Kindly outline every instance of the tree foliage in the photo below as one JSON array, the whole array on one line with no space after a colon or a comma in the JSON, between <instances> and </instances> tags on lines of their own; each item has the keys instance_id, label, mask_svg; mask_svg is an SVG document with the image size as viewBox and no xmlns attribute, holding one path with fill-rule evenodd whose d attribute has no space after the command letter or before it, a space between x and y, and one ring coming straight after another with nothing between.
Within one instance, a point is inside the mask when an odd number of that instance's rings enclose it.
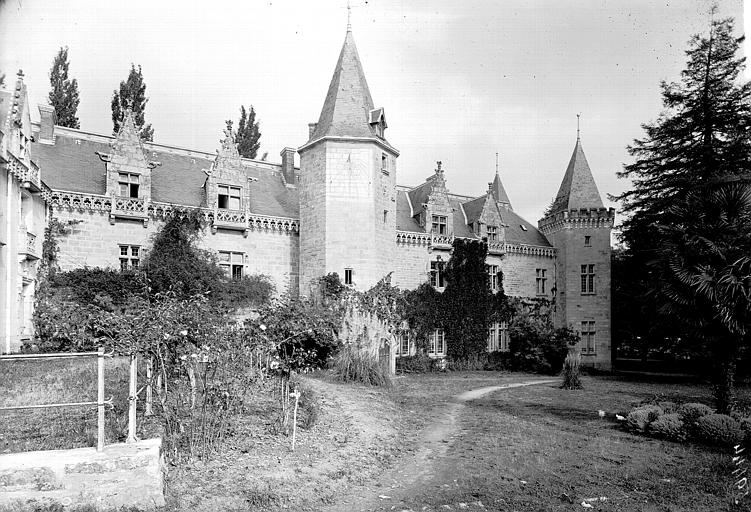
<instances>
[{"instance_id":1,"label":"tree foliage","mask_svg":"<svg viewBox=\"0 0 751 512\"><path fill-rule=\"evenodd\" d=\"M235 137L235 141L240 156L247 158L255 159L259 150L261 133L259 129L259 123L256 119L256 113L252 104L249 111L242 105L240 109L240 116L237 131ZM232 129L233 123L230 119L226 121L227 128Z\"/></svg>"},{"instance_id":2,"label":"tree foliage","mask_svg":"<svg viewBox=\"0 0 751 512\"><path fill-rule=\"evenodd\" d=\"M49 74L51 89L48 96L50 104L54 107L57 119L57 124L61 126L78 129L80 125L78 117L76 115L78 106L80 101L79 96L77 80L69 78L68 47L61 47L55 57Z\"/></svg>"},{"instance_id":3,"label":"tree foliage","mask_svg":"<svg viewBox=\"0 0 751 512\"><path fill-rule=\"evenodd\" d=\"M634 188L618 196L630 217L624 222L622 239L627 244L626 257L633 277L631 296L652 310L645 317L656 323L665 318L678 333L705 346L720 363L717 374L717 409L727 410L735 359L740 345L748 342L748 336L739 334L738 326L748 321L748 266L744 257L748 255L749 232L734 216L744 217L745 180L751 175L751 84L739 80L745 59L739 56L743 38L733 36L733 19L713 20L708 35L696 35L689 42L686 67L679 82L661 83L664 110L657 121L642 125L647 135L627 148L636 161L624 167L619 176L632 179Z\"/></svg>"},{"instance_id":4,"label":"tree foliage","mask_svg":"<svg viewBox=\"0 0 751 512\"><path fill-rule=\"evenodd\" d=\"M114 90L111 103L113 127L113 132L116 134L119 130L127 109L131 109L133 113L136 127L140 132L140 136L142 140L149 141L153 140L154 131L151 124L146 124L145 119L145 111L148 100L146 96L146 88L140 64L137 69L132 63L127 80L120 82L119 90Z\"/></svg>"}]
</instances>

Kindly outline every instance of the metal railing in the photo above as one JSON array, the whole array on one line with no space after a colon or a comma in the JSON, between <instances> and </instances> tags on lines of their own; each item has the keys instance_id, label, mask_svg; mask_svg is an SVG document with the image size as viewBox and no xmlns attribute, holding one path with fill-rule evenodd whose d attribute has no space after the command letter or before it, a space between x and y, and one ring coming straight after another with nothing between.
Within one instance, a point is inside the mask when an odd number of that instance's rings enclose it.
<instances>
[{"instance_id":1,"label":"metal railing","mask_svg":"<svg viewBox=\"0 0 751 512\"><path fill-rule=\"evenodd\" d=\"M87 357L97 357L97 401L72 402L62 403L43 404L12 406L6 406L0 407L0 411L7 410L14 410L71 407L88 406L97 406L97 451L102 451L105 444L105 406L112 406L112 397L106 400L104 397L104 358L113 356L106 353L101 347L98 351L92 352L62 353L28 354L18 354L0 355L0 361L4 361L42 359L63 359Z\"/></svg>"}]
</instances>

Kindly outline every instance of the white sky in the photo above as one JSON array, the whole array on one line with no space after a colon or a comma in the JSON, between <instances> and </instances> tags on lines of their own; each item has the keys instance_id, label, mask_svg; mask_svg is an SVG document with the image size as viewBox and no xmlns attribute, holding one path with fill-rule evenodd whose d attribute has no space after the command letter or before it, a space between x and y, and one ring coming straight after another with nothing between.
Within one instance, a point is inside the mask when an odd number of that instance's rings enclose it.
<instances>
[{"instance_id":1,"label":"white sky","mask_svg":"<svg viewBox=\"0 0 751 512\"><path fill-rule=\"evenodd\" d=\"M576 113L582 113L582 144L606 205L615 206L605 196L622 192L629 184L614 175L630 158L624 147L643 133L639 124L655 119L661 110L660 80L678 80L690 35L708 30L710 1L702 0L560 1L353 0L352 17L353 32L376 107L385 106L389 126L387 138L399 151L397 183L414 186L431 174L437 160L442 160L451 192L477 196L484 193L495 172L495 151L500 153L501 176L516 212L535 223L557 190L576 141ZM145 118L154 125L156 142L213 152L218 147L225 118L237 121L240 104L253 104L261 123L261 153L269 151L269 160L278 162L283 146L300 147L307 139L308 123L317 121L346 30L346 0L201 2L155 0L122 2L43 0L0 0L0 69L12 85L16 70L23 68L32 104L47 102L49 68L59 46L69 46L70 74L78 79L81 101L78 112L83 130L110 134L112 129L110 103L113 91L126 76L131 63L142 65L149 101ZM741 34L743 6L741 0L722 0L718 14L735 16Z\"/></svg>"}]
</instances>

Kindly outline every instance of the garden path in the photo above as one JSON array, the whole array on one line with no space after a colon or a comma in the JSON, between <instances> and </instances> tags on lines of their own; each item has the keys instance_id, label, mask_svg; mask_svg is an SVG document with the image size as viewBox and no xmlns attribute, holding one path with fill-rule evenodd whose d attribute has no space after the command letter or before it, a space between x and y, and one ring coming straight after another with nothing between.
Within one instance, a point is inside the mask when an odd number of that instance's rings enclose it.
<instances>
[{"instance_id":1,"label":"garden path","mask_svg":"<svg viewBox=\"0 0 751 512\"><path fill-rule=\"evenodd\" d=\"M465 403L499 390L557 382L555 380L545 379L482 387L455 395L452 400L435 413L435 420L424 429L419 445L410 457L399 462L397 466L387 471L371 484L354 489L347 497L334 505L325 509L324 512L343 512L384 510L411 510L399 508L398 503L404 498L423 493L427 487L436 484L435 479L439 472L445 473L446 466L452 463L446 456L448 449L456 439L461 438L465 433L457 429L457 424ZM484 507L478 503L463 504L470 510L474 504L477 511Z\"/></svg>"}]
</instances>

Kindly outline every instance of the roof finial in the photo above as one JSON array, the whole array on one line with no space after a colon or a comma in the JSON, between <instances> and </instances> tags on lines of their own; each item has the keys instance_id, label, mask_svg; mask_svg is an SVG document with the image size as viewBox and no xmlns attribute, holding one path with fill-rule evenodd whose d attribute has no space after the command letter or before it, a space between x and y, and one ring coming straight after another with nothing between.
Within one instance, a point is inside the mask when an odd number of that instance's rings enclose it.
<instances>
[{"instance_id":1,"label":"roof finial","mask_svg":"<svg viewBox=\"0 0 751 512\"><path fill-rule=\"evenodd\" d=\"M499 173L499 154L500 153L496 152L496 162L495 171L497 177Z\"/></svg>"},{"instance_id":2,"label":"roof finial","mask_svg":"<svg viewBox=\"0 0 751 512\"><path fill-rule=\"evenodd\" d=\"M347 3L347 12L348 10L347 17L347 33L351 32L351 10L350 1L348 0Z\"/></svg>"},{"instance_id":3,"label":"roof finial","mask_svg":"<svg viewBox=\"0 0 751 512\"><path fill-rule=\"evenodd\" d=\"M581 141L580 140L580 118L581 114L579 112L577 115L576 113L577 119L577 142Z\"/></svg>"}]
</instances>

